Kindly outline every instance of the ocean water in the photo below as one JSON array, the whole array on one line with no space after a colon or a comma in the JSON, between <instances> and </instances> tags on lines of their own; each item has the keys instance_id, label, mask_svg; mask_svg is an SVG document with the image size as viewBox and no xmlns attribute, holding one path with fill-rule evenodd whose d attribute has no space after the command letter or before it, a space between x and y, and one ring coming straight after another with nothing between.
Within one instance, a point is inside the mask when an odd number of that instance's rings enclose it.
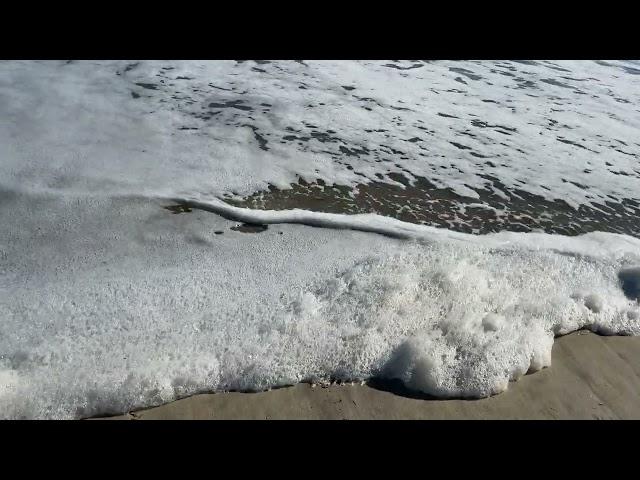
<instances>
[{"instance_id":1,"label":"ocean water","mask_svg":"<svg viewBox=\"0 0 640 480\"><path fill-rule=\"evenodd\" d=\"M438 397L480 398L499 393L525 373L550 366L553 338L585 327L602 334L638 335L640 328L640 65L637 61L46 61L0 62L0 418L80 418L142 408L200 392L235 390L257 391L298 382L361 381L374 377L401 380L410 388Z\"/></svg>"}]
</instances>

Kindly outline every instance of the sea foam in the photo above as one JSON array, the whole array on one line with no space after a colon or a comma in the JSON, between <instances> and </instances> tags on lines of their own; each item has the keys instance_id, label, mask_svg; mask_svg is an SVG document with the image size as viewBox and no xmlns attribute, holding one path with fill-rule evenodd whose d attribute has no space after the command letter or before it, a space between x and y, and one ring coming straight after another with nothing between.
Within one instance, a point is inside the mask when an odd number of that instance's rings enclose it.
<instances>
[{"instance_id":1,"label":"sea foam","mask_svg":"<svg viewBox=\"0 0 640 480\"><path fill-rule=\"evenodd\" d=\"M161 211L162 201L132 199L19 197L1 210L0 242L7 253L0 299L2 357L0 410L6 418L71 418L118 412L153 405L202 391L257 390L304 381L361 380L377 377L401 379L409 387L439 397L483 397L505 390L509 380L550 365L553 337L582 328L605 334L639 334L638 302L627 297L619 276L640 266L640 240L617 234L596 233L573 237L520 233L475 236L407 224L406 230L423 230L404 239L348 229L349 216L342 216L342 230L274 222L289 213L244 211L243 220L273 215L272 225L263 233L247 234L230 230L238 222L201 209L173 217ZM354 222L360 231L367 223L393 231L398 221L371 215ZM324 214L318 214L316 225L322 226Z\"/></svg>"},{"instance_id":2,"label":"sea foam","mask_svg":"<svg viewBox=\"0 0 640 480\"><path fill-rule=\"evenodd\" d=\"M637 199L638 80L628 62L596 63L426 62L274 62L257 67L248 62L4 62L0 67L0 412L2 418L77 418L147 407L203 391L258 390L305 381L400 379L410 388L438 397L484 397L503 391L512 379L550 365L553 337L584 328L603 334L639 334L640 239L627 235L599 232L573 236L509 232L474 235L408 223L374 214L344 215L301 210L257 211L230 206L223 198L250 194L272 185L287 188L301 177L351 187L378 178L393 184L392 172L425 177L467 196L486 184L487 162L470 153L498 156L496 175L504 184L495 191L521 189L577 206ZM265 225L269 228L253 235L232 229L242 222ZM187 207L179 215L163 209L176 201Z\"/></svg>"}]
</instances>

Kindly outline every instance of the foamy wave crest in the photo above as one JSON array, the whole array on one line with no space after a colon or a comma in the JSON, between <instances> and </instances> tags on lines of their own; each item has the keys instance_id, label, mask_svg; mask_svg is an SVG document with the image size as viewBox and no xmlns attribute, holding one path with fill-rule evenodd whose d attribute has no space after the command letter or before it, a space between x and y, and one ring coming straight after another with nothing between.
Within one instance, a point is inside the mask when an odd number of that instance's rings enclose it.
<instances>
[{"instance_id":1,"label":"foamy wave crest","mask_svg":"<svg viewBox=\"0 0 640 480\"><path fill-rule=\"evenodd\" d=\"M521 375L549 365L553 337L585 327L602 334L640 334L640 313L637 298L640 281L640 240L625 235L594 233L575 237L511 232L480 236L412 225L377 216L350 216L309 213L240 211L229 208L222 217L196 208L189 214L172 216L161 211L162 202L103 197L73 198L18 196L0 210L1 222L21 228L0 231L4 257L0 299L1 333L0 414L6 418L75 418L142 408L204 391L261 390L303 381L364 380L376 377L401 379L409 388L440 397L484 397L501 391ZM245 221L271 220L269 229L253 236L230 229L238 223L233 214ZM403 233L404 238L348 229L351 222L358 228ZM294 224L298 219L317 227Z\"/></svg>"}]
</instances>

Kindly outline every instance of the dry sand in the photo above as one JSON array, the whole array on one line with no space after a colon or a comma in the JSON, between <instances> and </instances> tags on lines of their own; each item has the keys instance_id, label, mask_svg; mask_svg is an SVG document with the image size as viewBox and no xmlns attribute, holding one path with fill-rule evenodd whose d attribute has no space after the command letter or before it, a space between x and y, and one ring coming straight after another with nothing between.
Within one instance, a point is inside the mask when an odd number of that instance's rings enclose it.
<instances>
[{"instance_id":1,"label":"dry sand","mask_svg":"<svg viewBox=\"0 0 640 480\"><path fill-rule=\"evenodd\" d=\"M506 392L487 399L475 400L430 400L400 395L369 386L331 386L326 388L305 384L259 393L226 393L197 395L157 407L111 418L152 420L159 419L640 419L640 337L602 337L584 330L558 339L553 347L553 367L526 376L517 382L511 384Z\"/></svg>"}]
</instances>

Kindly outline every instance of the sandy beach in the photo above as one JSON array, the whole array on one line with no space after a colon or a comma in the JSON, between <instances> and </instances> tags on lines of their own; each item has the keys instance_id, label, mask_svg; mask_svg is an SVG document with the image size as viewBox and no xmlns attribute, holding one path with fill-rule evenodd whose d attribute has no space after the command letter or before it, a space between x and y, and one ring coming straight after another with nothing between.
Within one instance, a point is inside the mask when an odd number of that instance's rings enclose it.
<instances>
[{"instance_id":1,"label":"sandy beach","mask_svg":"<svg viewBox=\"0 0 640 480\"><path fill-rule=\"evenodd\" d=\"M405 392L399 394L384 390L382 386L334 385L326 388L305 384L259 393L239 393L203 394L183 399L161 406L108 418L122 420L148 420L171 419L179 420L218 419L410 419L640 419L640 337L604 337L584 330L556 339L553 350L553 365L511 384L506 392L489 398L478 400L430 400Z\"/></svg>"}]
</instances>

